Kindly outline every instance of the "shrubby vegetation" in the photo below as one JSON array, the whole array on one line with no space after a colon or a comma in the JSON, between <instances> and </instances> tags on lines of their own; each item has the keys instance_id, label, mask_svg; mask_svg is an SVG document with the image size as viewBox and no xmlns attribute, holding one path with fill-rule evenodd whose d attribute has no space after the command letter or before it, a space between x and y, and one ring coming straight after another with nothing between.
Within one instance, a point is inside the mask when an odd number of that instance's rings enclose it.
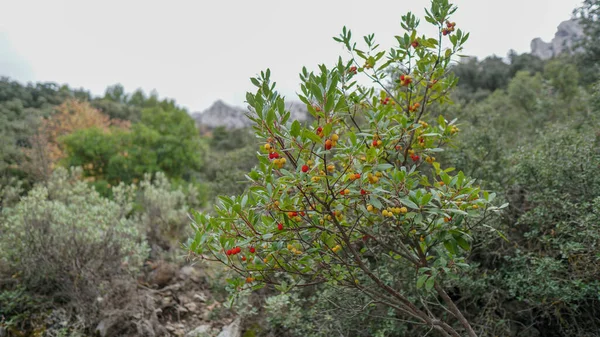
<instances>
[{"instance_id":1,"label":"shrubby vegetation","mask_svg":"<svg viewBox=\"0 0 600 337\"><path fill-rule=\"evenodd\" d=\"M209 135L200 135L186 111L171 101L139 90L128 94L121 85L110 86L102 97L51 83L22 85L4 77L0 82L0 332L10 335L90 335L102 317L104 308L135 301L123 294L123 287L148 287L145 276L162 262L183 263L181 243L195 234L189 226L189 211L220 202L217 195L229 196L233 204L244 202L243 215L263 197L256 186L260 178L286 185L281 195L272 194L279 204L268 211L276 217L252 226L274 237L243 243L224 236L225 252L215 249L217 257L239 245L243 251L228 257L273 267L259 271L247 269L211 281L239 297L231 309L246 319L246 336L424 336L430 329L400 312L388 298L372 298L377 284L352 263L351 252L365 250L363 261L382 284L400 290L401 297L428 315L449 323L461 336L466 332L435 287L439 284L479 336L599 336L600 288L600 177L600 74L597 70L598 1L588 0L576 12L584 25L586 37L581 43L582 53L543 61L531 55L510 52L507 58L465 59L451 64L432 91L454 87L449 97L455 104L426 103L418 78L432 73L429 40L416 36L418 49L413 46L410 17L404 17L408 38L403 48L426 69L397 67L381 73L384 93L364 91L332 95L326 101L343 102L331 108L316 91L330 89L333 81L350 85L352 77L367 73L378 52L356 64L341 63L315 73L303 72L304 96L315 119L305 124L271 122L280 102L265 76L258 79L258 91L247 96L250 104L265 121L254 130L213 129ZM403 242L384 230L382 212L391 187L384 182L406 166L408 175L426 176L431 184L444 178L428 158L441 168L456 167L447 177L457 176L459 170L496 195L493 205L509 204L500 215L470 229L464 241L455 238L457 246L431 241L437 233L420 231L412 248L432 246L431 270L420 270L373 240L384 238L397 249ZM328 195L342 207L380 208L377 215L367 212L366 218L378 220L371 226L356 225L365 232L354 243L325 238L320 254L302 243L309 235L300 235L299 222L324 227L341 235L334 223L348 224L359 215L345 211L341 220L316 206L315 216L298 222L287 212L313 212L287 190L300 179L318 194ZM416 162L407 151L416 144L404 141L399 154L392 150L390 140L405 140L384 122L391 118L432 134L442 121L461 130L447 136L453 141L445 146L416 145ZM405 106L411 90L427 110L424 120L394 109ZM323 270L301 284L290 272L297 269L306 274L311 263ZM244 288L258 288L260 280L277 283L278 290L266 287L250 295ZM361 153L372 160L387 152L391 167L382 162L363 163ZM349 196L340 196L335 177L348 182ZM435 186L410 188L415 194L443 190ZM273 161L294 152L280 168L272 172ZM393 80L411 74L413 82L405 87ZM345 169L362 174L357 182L348 181ZM325 139L333 140L334 133L338 138L330 150L323 149ZM340 114L344 106L356 106L355 114ZM302 143L317 143L311 151L303 150ZM322 158L336 161L330 172ZM391 206L392 220L404 217ZM455 266L440 269L441 258ZM279 158L265 159L276 148ZM449 214L452 225L461 215ZM232 216L223 227L231 231ZM434 278L427 272L445 270ZM303 174L320 179L302 180ZM408 214L417 212L404 203ZM338 39L349 43L348 33Z\"/></svg>"}]
</instances>

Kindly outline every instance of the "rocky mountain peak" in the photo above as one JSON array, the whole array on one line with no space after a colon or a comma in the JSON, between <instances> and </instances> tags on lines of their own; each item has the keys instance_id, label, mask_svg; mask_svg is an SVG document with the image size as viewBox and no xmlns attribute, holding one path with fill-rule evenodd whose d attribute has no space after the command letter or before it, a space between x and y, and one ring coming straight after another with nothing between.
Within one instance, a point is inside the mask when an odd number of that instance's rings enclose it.
<instances>
[{"instance_id":1,"label":"rocky mountain peak","mask_svg":"<svg viewBox=\"0 0 600 337\"><path fill-rule=\"evenodd\" d=\"M213 129L217 127L224 127L228 129L235 129L247 127L252 125L252 121L245 115L250 112L248 109L229 105L221 100L217 100L207 109L201 112L192 113L192 116L198 125L203 128ZM304 103L298 102L290 102L286 104L286 108L290 111L292 120L296 119L302 121L307 120L308 112Z\"/></svg>"},{"instance_id":2,"label":"rocky mountain peak","mask_svg":"<svg viewBox=\"0 0 600 337\"><path fill-rule=\"evenodd\" d=\"M552 58L566 52L573 52L575 43L583 36L583 29L576 19L571 19L560 23L553 39L549 42L545 42L540 38L536 38L531 41L531 54L539 57L544 60Z\"/></svg>"}]
</instances>

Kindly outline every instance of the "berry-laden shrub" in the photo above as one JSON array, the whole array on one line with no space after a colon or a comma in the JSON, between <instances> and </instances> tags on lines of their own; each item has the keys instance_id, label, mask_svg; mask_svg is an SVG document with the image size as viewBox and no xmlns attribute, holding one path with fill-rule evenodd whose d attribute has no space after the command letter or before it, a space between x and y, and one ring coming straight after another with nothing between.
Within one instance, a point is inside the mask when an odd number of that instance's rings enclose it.
<instances>
[{"instance_id":1,"label":"berry-laden shrub","mask_svg":"<svg viewBox=\"0 0 600 337\"><path fill-rule=\"evenodd\" d=\"M45 185L37 185L15 207L3 209L0 221L0 263L6 264L17 279L28 291L49 295L61 302L70 302L86 312L79 313L83 316L89 313L93 314L95 299L102 295L101 291L112 278L138 270L147 254L147 246L135 223L125 216L131 211L131 203L118 203L102 197L79 178L81 169L75 169L70 173L64 169L57 169ZM119 195L116 190L118 200L127 200Z\"/></svg>"},{"instance_id":2,"label":"berry-laden shrub","mask_svg":"<svg viewBox=\"0 0 600 337\"><path fill-rule=\"evenodd\" d=\"M495 195L479 189L473 180L451 168L441 168L435 157L459 130L455 122L442 117L431 121L428 108L433 104L443 104L448 101L448 92L457 82L447 71L453 58L469 37L448 20L457 8L445 0L434 0L424 19L439 30L436 38L416 35L420 20L410 13L401 18L405 34L396 37L398 44L387 53L380 50L372 34L365 37L366 49L358 49L346 27L336 40L348 49L352 59L346 62L340 59L335 67L319 66L319 74L302 69L300 98L306 105L315 122L307 127L291 120L283 99L276 91L268 69L252 80L258 91L246 95L257 135L263 142L258 167L248 174L252 186L239 197L221 197L213 215L195 213L196 236L188 243L190 251L205 259L223 263L240 275L228 281L236 289L258 289L269 283L282 291L323 283L364 293L376 302L393 309L413 325L435 330L442 336L478 335L444 288L444 281L460 274L470 247L472 228L480 226L489 213L499 209L490 205ZM383 263L405 271L401 278L387 277L376 269ZM358 84L361 77L371 81L381 90ZM395 84L391 89L386 86L387 80ZM389 78L398 71L401 76Z\"/></svg>"}]
</instances>

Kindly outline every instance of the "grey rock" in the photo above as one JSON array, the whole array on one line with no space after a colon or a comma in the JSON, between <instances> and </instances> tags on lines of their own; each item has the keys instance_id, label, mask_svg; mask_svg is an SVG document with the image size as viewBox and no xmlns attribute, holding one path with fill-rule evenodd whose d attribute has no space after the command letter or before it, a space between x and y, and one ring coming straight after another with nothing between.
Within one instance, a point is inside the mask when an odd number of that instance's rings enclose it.
<instances>
[{"instance_id":1,"label":"grey rock","mask_svg":"<svg viewBox=\"0 0 600 337\"><path fill-rule=\"evenodd\" d=\"M539 38L536 38L531 41L531 54L545 60L549 59L564 53L576 52L575 45L584 35L583 29L577 20L571 19L560 23L554 37L551 42L545 42Z\"/></svg>"},{"instance_id":2,"label":"grey rock","mask_svg":"<svg viewBox=\"0 0 600 337\"><path fill-rule=\"evenodd\" d=\"M198 293L193 296L194 299L198 301L203 303L207 301L207 296L203 293Z\"/></svg>"},{"instance_id":3,"label":"grey rock","mask_svg":"<svg viewBox=\"0 0 600 337\"><path fill-rule=\"evenodd\" d=\"M138 323L138 331L140 335L140 336L149 337L155 337L156 335L151 322L147 320L144 320Z\"/></svg>"},{"instance_id":4,"label":"grey rock","mask_svg":"<svg viewBox=\"0 0 600 337\"><path fill-rule=\"evenodd\" d=\"M241 319L237 318L230 324L224 327L217 337L241 337Z\"/></svg>"},{"instance_id":5,"label":"grey rock","mask_svg":"<svg viewBox=\"0 0 600 337\"><path fill-rule=\"evenodd\" d=\"M95 331L100 337L104 337L107 336L108 326L107 322L104 320L102 320L97 326L95 330Z\"/></svg>"},{"instance_id":6,"label":"grey rock","mask_svg":"<svg viewBox=\"0 0 600 337\"><path fill-rule=\"evenodd\" d=\"M224 127L228 129L236 129L248 127L253 125L253 122L246 116L251 112L247 109L228 105L219 99L209 108L202 112L193 113L192 116L199 126L211 129L218 127ZM286 102L286 108L291 114L290 119L303 121L307 119L308 115L308 112L304 103L298 102Z\"/></svg>"},{"instance_id":7,"label":"grey rock","mask_svg":"<svg viewBox=\"0 0 600 337\"><path fill-rule=\"evenodd\" d=\"M211 330L211 326L209 325L200 325L186 334L186 337L202 337L209 336Z\"/></svg>"},{"instance_id":8,"label":"grey rock","mask_svg":"<svg viewBox=\"0 0 600 337\"><path fill-rule=\"evenodd\" d=\"M191 312L196 312L198 308L196 303L192 302L190 302L185 304L184 303L184 307L190 311Z\"/></svg>"}]
</instances>

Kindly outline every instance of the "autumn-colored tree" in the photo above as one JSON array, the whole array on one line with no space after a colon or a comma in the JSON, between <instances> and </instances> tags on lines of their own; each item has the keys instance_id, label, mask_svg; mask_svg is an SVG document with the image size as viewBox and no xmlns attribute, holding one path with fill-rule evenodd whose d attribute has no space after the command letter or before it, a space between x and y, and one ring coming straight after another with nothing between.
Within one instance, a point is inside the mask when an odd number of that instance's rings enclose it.
<instances>
[{"instance_id":1,"label":"autumn-colored tree","mask_svg":"<svg viewBox=\"0 0 600 337\"><path fill-rule=\"evenodd\" d=\"M29 159L29 163L25 165L27 170L39 179L43 180L48 178L57 162L66 156L63 145L60 142L60 137L73 133L74 131L91 128L99 128L105 132L109 132L110 127L113 126L125 129L129 128L129 122L109 118L109 117L93 107L86 101L81 101L74 99L68 99L55 108L55 113L48 118L43 120L41 125L34 136L30 138L31 148L24 149Z\"/></svg>"}]
</instances>

